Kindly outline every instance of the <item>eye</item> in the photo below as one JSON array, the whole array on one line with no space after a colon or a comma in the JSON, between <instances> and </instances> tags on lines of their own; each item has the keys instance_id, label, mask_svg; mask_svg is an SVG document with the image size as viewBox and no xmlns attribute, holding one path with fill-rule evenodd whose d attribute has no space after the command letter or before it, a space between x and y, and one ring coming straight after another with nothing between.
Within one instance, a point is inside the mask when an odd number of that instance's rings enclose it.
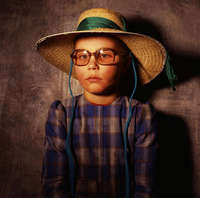
<instances>
[{"instance_id":1,"label":"eye","mask_svg":"<svg viewBox=\"0 0 200 198\"><path fill-rule=\"evenodd\" d=\"M101 50L99 56L100 59L103 60L112 60L114 57L114 55L112 51L110 50Z\"/></svg>"},{"instance_id":2,"label":"eye","mask_svg":"<svg viewBox=\"0 0 200 198\"><path fill-rule=\"evenodd\" d=\"M86 54L80 54L82 55L77 55L78 60L79 59L82 59L83 60L88 58L88 55Z\"/></svg>"},{"instance_id":3,"label":"eye","mask_svg":"<svg viewBox=\"0 0 200 198\"><path fill-rule=\"evenodd\" d=\"M111 55L106 53L102 53L101 56L102 58L106 58L113 57Z\"/></svg>"},{"instance_id":4,"label":"eye","mask_svg":"<svg viewBox=\"0 0 200 198\"><path fill-rule=\"evenodd\" d=\"M79 51L76 55L78 60L84 60L88 59L88 55L89 56L87 52L88 51Z\"/></svg>"}]
</instances>

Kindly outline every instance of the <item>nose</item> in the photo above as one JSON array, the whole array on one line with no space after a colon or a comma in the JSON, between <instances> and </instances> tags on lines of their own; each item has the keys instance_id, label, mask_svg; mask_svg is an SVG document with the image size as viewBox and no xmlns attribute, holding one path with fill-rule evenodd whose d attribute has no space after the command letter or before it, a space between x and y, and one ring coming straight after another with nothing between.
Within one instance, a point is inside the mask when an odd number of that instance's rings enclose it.
<instances>
[{"instance_id":1,"label":"nose","mask_svg":"<svg viewBox=\"0 0 200 198\"><path fill-rule=\"evenodd\" d=\"M98 69L99 66L98 65L96 59L94 55L93 54L90 58L90 60L88 64L88 69L94 69L92 70L97 69Z\"/></svg>"}]
</instances>

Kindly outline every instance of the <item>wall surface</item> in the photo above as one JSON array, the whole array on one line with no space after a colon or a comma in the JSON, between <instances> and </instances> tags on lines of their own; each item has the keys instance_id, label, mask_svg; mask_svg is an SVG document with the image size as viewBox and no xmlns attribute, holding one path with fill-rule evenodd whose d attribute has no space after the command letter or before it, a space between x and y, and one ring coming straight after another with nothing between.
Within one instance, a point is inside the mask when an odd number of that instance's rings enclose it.
<instances>
[{"instance_id":1,"label":"wall surface","mask_svg":"<svg viewBox=\"0 0 200 198\"><path fill-rule=\"evenodd\" d=\"M160 146L158 171L161 198L175 198L179 197L196 198L200 197L200 110L200 35L200 1L196 0L129 0L123 1L117 0L36 0L2 0L0 8L0 22L1 26L0 33L0 146L0 198L19 198L23 197L30 198L40 197L41 186L40 181L44 134L44 126L49 106L55 99L64 99L67 95L67 76L52 66L45 62L43 58L39 56L35 50L35 42L43 36L59 32L70 31L75 28L77 17L83 10L94 7L104 7L113 9L122 13L127 19L131 31L147 34L161 41L167 48L172 60L178 79L175 93L171 90L162 74L150 84L138 91L138 97L144 100L149 100L155 106L159 113L159 138ZM73 81L73 90L76 95L82 91L77 81Z\"/></svg>"}]
</instances>

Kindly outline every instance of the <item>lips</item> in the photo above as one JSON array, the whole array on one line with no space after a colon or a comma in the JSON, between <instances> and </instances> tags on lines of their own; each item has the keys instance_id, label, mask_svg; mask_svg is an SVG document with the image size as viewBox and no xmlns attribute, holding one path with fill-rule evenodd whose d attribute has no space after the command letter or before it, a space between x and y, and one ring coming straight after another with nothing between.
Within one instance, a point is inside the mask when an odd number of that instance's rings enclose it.
<instances>
[{"instance_id":1,"label":"lips","mask_svg":"<svg viewBox=\"0 0 200 198\"><path fill-rule=\"evenodd\" d=\"M103 80L99 77L95 77L97 76L91 77L93 76L90 77L89 76L86 80L90 82L97 82L101 80Z\"/></svg>"}]
</instances>

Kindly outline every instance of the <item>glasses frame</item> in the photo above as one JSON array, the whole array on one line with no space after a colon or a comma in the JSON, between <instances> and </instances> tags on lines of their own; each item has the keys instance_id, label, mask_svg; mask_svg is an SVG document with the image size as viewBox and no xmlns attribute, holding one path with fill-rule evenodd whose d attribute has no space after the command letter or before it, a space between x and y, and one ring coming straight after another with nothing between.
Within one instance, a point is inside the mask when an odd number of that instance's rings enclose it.
<instances>
[{"instance_id":1,"label":"glasses frame","mask_svg":"<svg viewBox=\"0 0 200 198\"><path fill-rule=\"evenodd\" d=\"M72 52L71 57L74 65L78 66L82 67L80 66L84 66L88 65L89 61L90 63L91 56L94 56L97 63L101 65L114 65L118 63L119 62L115 62L116 55L124 54L126 54L122 52L118 52L111 48L101 48L95 51L96 52L91 52L85 49L77 49ZM98 59L99 53L100 55L101 50L108 50L112 51L114 55L113 59L113 63L107 64L105 64L99 63ZM89 58L87 63L83 65L77 64L77 62L75 58L75 53L79 52L80 51L85 51L89 54Z\"/></svg>"}]
</instances>

